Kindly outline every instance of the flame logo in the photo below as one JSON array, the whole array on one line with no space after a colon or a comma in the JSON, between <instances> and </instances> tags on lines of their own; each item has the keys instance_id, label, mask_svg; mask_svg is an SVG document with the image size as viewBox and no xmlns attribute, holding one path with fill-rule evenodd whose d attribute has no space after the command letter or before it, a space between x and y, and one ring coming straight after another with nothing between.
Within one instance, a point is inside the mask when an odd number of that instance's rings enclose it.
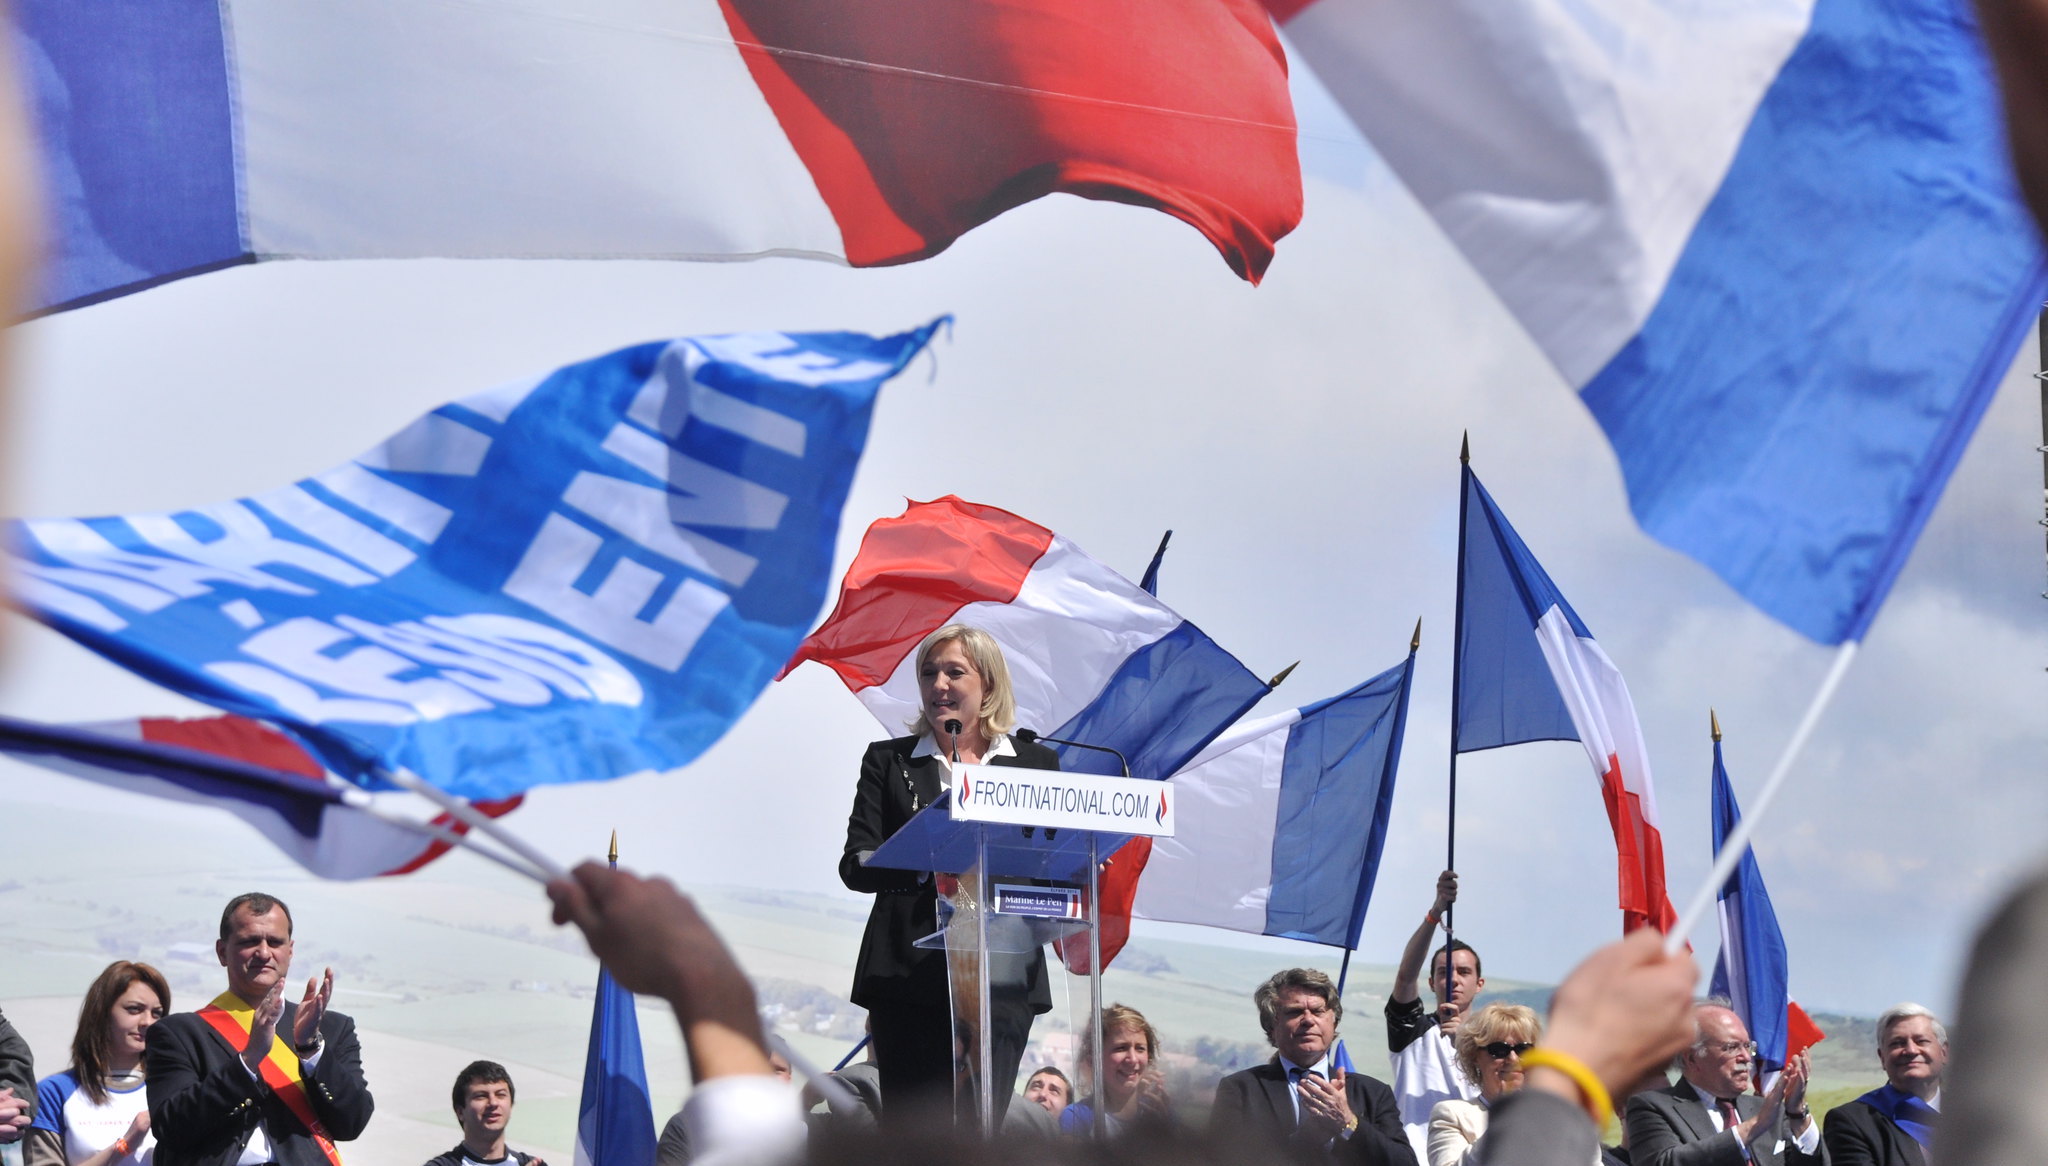
<instances>
[{"instance_id":1,"label":"flame logo","mask_svg":"<svg viewBox=\"0 0 2048 1166\"><path fill-rule=\"evenodd\" d=\"M963 775L962 786L962 794L961 801L965 803L972 800L972 780L971 775Z\"/></svg>"},{"instance_id":2,"label":"flame logo","mask_svg":"<svg viewBox=\"0 0 2048 1166\"><path fill-rule=\"evenodd\" d=\"M1163 825L1163 820L1167 812L1167 794L1165 788L1161 788L1159 799L1158 809L1155 815L1155 823Z\"/></svg>"}]
</instances>

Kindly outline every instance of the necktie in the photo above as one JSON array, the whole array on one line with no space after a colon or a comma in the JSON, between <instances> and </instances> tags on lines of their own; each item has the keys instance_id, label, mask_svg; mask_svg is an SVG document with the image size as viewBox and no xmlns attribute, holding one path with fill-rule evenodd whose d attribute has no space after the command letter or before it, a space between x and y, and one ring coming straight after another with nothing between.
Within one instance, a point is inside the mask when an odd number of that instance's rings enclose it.
<instances>
[{"instance_id":1,"label":"necktie","mask_svg":"<svg viewBox=\"0 0 2048 1166\"><path fill-rule=\"evenodd\" d=\"M1298 1125L1300 1124L1302 1103L1299 1094L1299 1085L1304 1078L1313 1076L1320 1079L1323 1075L1314 1069L1295 1068L1290 1066L1290 1087L1296 1092L1293 1098Z\"/></svg>"},{"instance_id":2,"label":"necktie","mask_svg":"<svg viewBox=\"0 0 2048 1166\"><path fill-rule=\"evenodd\" d=\"M1724 1129L1733 1130L1742 1121L1733 1099L1717 1098L1717 1105L1724 1124Z\"/></svg>"}]
</instances>

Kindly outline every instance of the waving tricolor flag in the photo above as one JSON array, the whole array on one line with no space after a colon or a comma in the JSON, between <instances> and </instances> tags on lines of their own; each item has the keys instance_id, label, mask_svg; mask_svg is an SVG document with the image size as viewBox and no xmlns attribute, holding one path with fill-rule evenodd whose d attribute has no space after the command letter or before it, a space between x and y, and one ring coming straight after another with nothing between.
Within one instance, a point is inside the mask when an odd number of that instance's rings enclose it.
<instances>
[{"instance_id":1,"label":"waving tricolor flag","mask_svg":"<svg viewBox=\"0 0 2048 1166\"><path fill-rule=\"evenodd\" d=\"M445 836L462 837L470 827L444 811L429 821L444 837L429 836L376 812L378 799L327 773L311 753L283 733L242 716L140 718L73 726L51 726L0 717L0 753L122 791L211 806L237 815L308 871L325 878L349 879L410 874L452 848ZM523 803L523 794L474 804L475 810L495 819Z\"/></svg>"},{"instance_id":2,"label":"waving tricolor flag","mask_svg":"<svg viewBox=\"0 0 2048 1166\"><path fill-rule=\"evenodd\" d=\"M1136 839L1113 858L1113 870L1140 842L1151 842L1149 860L1137 880L1132 915L1303 940L1349 949L1354 946L1369 903L1390 817L1414 658L1412 650L1406 661L1335 697L1240 723L1223 734L1172 778L1179 827L1172 838Z\"/></svg>"},{"instance_id":3,"label":"waving tricolor flag","mask_svg":"<svg viewBox=\"0 0 2048 1166\"><path fill-rule=\"evenodd\" d=\"M1990 72L1967 5L1956 0L1716 0L1705 4L1629 0L1264 0L1304 59L1602 424L1620 461L1635 515L1648 533L1701 561L1767 613L1822 643L1859 639L1892 584L2043 298L2041 248L2014 191Z\"/></svg>"},{"instance_id":4,"label":"waving tricolor flag","mask_svg":"<svg viewBox=\"0 0 2048 1166\"><path fill-rule=\"evenodd\" d=\"M844 578L834 613L800 645L782 675L809 659L828 665L891 734L902 733L919 711L915 651L925 636L952 622L986 629L1002 646L1014 686L1019 724L1049 736L1115 748L1125 754L1133 777L1160 780L1174 773L1268 691L1267 686L1193 624L1050 529L997 508L948 497L909 505L900 517L873 522ZM1115 773L1115 759L1095 751L1059 747L1065 769Z\"/></svg>"},{"instance_id":5,"label":"waving tricolor flag","mask_svg":"<svg viewBox=\"0 0 2048 1166\"><path fill-rule=\"evenodd\" d=\"M1158 209L1198 229L1240 275L1256 280L1301 214L1302 196L1284 54L1258 0L634 0L467 3L342 0L20 0L14 7L55 219L43 307L78 306L224 266L278 258L525 257L728 259L784 253L876 266L922 259L1001 212L1055 191Z\"/></svg>"},{"instance_id":6,"label":"waving tricolor flag","mask_svg":"<svg viewBox=\"0 0 2048 1166\"><path fill-rule=\"evenodd\" d=\"M1619 899L1626 931L1648 924L1666 932L1677 920L1665 892L1663 850L1646 749L1624 678L1494 503L1468 465L1464 466L1457 637L1454 670L1453 750L1461 753L1538 740L1579 740L1584 746L1598 780L1617 848Z\"/></svg>"},{"instance_id":7,"label":"waving tricolor flag","mask_svg":"<svg viewBox=\"0 0 2048 1166\"><path fill-rule=\"evenodd\" d=\"M1717 906L1721 944L1712 975L1710 995L1730 1000L1733 1009L1743 1020L1757 1046L1760 1091L1770 1086L1763 1078L1781 1070L1789 1059L1825 1037L1790 996L1788 950L1752 849L1746 851L1734 873L1719 891ZM1720 726L1713 718L1712 823L1714 853L1718 853L1742 816L1724 764Z\"/></svg>"}]
</instances>

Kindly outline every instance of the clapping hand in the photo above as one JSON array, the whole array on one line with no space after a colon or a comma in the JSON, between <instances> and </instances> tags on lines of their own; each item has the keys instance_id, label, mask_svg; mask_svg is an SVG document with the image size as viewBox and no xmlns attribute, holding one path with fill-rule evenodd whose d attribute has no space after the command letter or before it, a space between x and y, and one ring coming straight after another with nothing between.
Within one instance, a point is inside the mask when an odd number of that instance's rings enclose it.
<instances>
[{"instance_id":1,"label":"clapping hand","mask_svg":"<svg viewBox=\"0 0 2048 1166\"><path fill-rule=\"evenodd\" d=\"M331 967L325 970L324 976L309 979L305 995L294 1016L292 1042L296 1049L311 1053L320 1040L320 1026L331 1001L333 989L333 975Z\"/></svg>"}]
</instances>

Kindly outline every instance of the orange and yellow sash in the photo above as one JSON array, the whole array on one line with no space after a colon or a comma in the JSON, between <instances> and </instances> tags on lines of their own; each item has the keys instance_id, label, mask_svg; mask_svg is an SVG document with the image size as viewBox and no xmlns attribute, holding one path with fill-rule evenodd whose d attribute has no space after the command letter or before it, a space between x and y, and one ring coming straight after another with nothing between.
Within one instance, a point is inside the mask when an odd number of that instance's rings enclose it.
<instances>
[{"instance_id":1,"label":"orange and yellow sash","mask_svg":"<svg viewBox=\"0 0 2048 1166\"><path fill-rule=\"evenodd\" d=\"M304 1087L299 1060L285 1035L280 1032L262 1063L260 1073L263 1080L310 1133L332 1166L343 1166L335 1144L314 1112ZM231 992L224 992L196 1014L220 1035L238 1056L246 1043L251 1030L254 1008Z\"/></svg>"}]
</instances>

